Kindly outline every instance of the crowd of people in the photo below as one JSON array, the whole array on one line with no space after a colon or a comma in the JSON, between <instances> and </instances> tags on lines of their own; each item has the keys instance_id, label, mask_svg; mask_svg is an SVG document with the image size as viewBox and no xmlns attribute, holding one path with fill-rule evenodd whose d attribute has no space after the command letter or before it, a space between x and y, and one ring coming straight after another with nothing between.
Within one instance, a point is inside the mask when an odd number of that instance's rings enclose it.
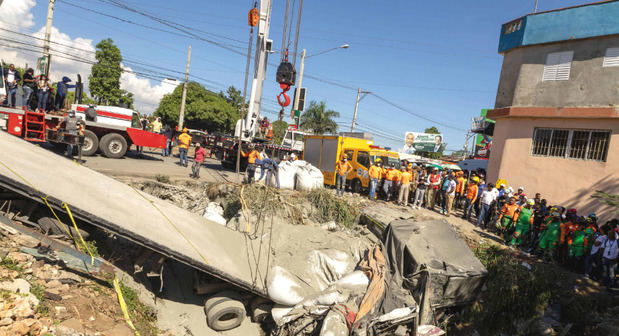
<instances>
[{"instance_id":1,"label":"crowd of people","mask_svg":"<svg viewBox=\"0 0 619 336\"><path fill-rule=\"evenodd\" d=\"M504 244L544 258L548 260L553 260L587 277L602 281L608 287L613 287L619 252L618 243L619 233L619 221L615 218L601 226L595 213L591 213L584 216L579 215L577 209L569 209L560 205L552 205L537 192L533 197L528 197L523 186L516 190L500 181L498 186L485 181L485 174L483 170L473 172L444 170L436 166L416 165L405 160L401 162L399 168L393 163L386 168L378 158L367 171L370 179L369 198L374 201L381 199L388 202L393 201L402 206L422 207L439 212L448 217L460 209L462 218L472 223L481 230L493 232L499 236ZM341 195L345 187L346 176L352 169L345 156L337 164L337 194Z\"/></svg>"},{"instance_id":2,"label":"crowd of people","mask_svg":"<svg viewBox=\"0 0 619 336\"><path fill-rule=\"evenodd\" d=\"M19 88L23 90L21 106L26 106L32 110L43 110L46 112L53 110L60 110L64 108L65 100L69 89L77 87L71 83L70 77L63 76L61 80L57 82L54 88L53 83L45 74L34 76L34 69L30 68L26 69L23 75L15 67L13 63L7 67L3 68L3 76L7 94L2 104L6 106L10 106L14 108L19 105L17 100Z\"/></svg>"}]
</instances>

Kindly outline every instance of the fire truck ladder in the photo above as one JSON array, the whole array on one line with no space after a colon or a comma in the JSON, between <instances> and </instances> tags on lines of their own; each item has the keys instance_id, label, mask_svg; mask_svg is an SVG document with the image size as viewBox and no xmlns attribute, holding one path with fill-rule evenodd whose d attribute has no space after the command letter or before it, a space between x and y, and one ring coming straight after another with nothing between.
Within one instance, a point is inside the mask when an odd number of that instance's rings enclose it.
<instances>
[{"instance_id":1,"label":"fire truck ladder","mask_svg":"<svg viewBox=\"0 0 619 336\"><path fill-rule=\"evenodd\" d=\"M44 111L40 110L39 112L31 111L26 107L24 107L25 117L25 128L24 139L28 141L41 142L45 142L45 130L46 126L45 121L45 115Z\"/></svg>"}]
</instances>

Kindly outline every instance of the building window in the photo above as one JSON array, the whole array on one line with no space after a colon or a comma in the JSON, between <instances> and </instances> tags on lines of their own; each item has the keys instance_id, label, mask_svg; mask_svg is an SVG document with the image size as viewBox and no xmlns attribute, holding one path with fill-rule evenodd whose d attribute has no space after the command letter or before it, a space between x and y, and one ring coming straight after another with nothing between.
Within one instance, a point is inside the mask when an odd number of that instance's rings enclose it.
<instances>
[{"instance_id":1,"label":"building window","mask_svg":"<svg viewBox=\"0 0 619 336\"><path fill-rule=\"evenodd\" d=\"M602 130L583 130L577 129L573 130L567 129L535 128L533 137L531 155L538 156L559 157L576 159L600 161L606 161L611 132Z\"/></svg>"},{"instance_id":2,"label":"building window","mask_svg":"<svg viewBox=\"0 0 619 336\"><path fill-rule=\"evenodd\" d=\"M546 63L544 67L543 77L543 81L548 81L569 80L570 73L573 56L573 51L568 51L564 52L548 53Z\"/></svg>"},{"instance_id":3,"label":"building window","mask_svg":"<svg viewBox=\"0 0 619 336\"><path fill-rule=\"evenodd\" d=\"M605 56L603 62L603 67L618 67L619 65L619 48L608 48L606 51Z\"/></svg>"},{"instance_id":4,"label":"building window","mask_svg":"<svg viewBox=\"0 0 619 336\"><path fill-rule=\"evenodd\" d=\"M503 35L504 33L504 35L512 33L517 31L521 29L522 27L522 19L518 19L520 20L513 21L504 25Z\"/></svg>"}]
</instances>

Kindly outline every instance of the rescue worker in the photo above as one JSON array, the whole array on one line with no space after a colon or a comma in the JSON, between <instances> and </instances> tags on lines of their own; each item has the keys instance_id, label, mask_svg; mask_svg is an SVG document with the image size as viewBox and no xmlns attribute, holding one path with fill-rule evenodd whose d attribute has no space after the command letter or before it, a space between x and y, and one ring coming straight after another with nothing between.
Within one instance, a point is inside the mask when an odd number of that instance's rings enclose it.
<instances>
[{"instance_id":1,"label":"rescue worker","mask_svg":"<svg viewBox=\"0 0 619 336\"><path fill-rule=\"evenodd\" d=\"M515 223L515 231L511 240L510 245L515 246L521 246L524 238L530 230L533 224L534 218L532 206L535 204L535 200L528 200L527 204L521 207L520 210L516 216Z\"/></svg>"},{"instance_id":2,"label":"rescue worker","mask_svg":"<svg viewBox=\"0 0 619 336\"><path fill-rule=\"evenodd\" d=\"M151 123L151 129L153 133L162 134L162 124L161 119L162 118L158 117Z\"/></svg>"},{"instance_id":3,"label":"rescue worker","mask_svg":"<svg viewBox=\"0 0 619 336\"><path fill-rule=\"evenodd\" d=\"M548 258L551 258L556 247L559 239L560 234L561 214L559 210L556 206L552 206L549 211L549 216L541 229L541 232L539 242L539 248L544 256Z\"/></svg>"},{"instance_id":4,"label":"rescue worker","mask_svg":"<svg viewBox=\"0 0 619 336\"><path fill-rule=\"evenodd\" d=\"M345 191L346 185L347 176L353 169L345 154L341 159L341 160L336 163L335 172L336 170L336 194L339 196L343 195L344 191Z\"/></svg>"},{"instance_id":5,"label":"rescue worker","mask_svg":"<svg viewBox=\"0 0 619 336\"><path fill-rule=\"evenodd\" d=\"M263 160L260 154L256 148L254 144L249 144L250 153L246 153L245 151L241 150L241 155L248 158L248 163L247 167L246 172L247 183L249 184L253 183L255 176L255 172L256 168L257 160Z\"/></svg>"},{"instance_id":6,"label":"rescue worker","mask_svg":"<svg viewBox=\"0 0 619 336\"><path fill-rule=\"evenodd\" d=\"M451 174L448 177L448 184L447 189L445 193L446 200L445 201L446 205L446 209L444 214L448 217L450 217L451 212L454 199L455 199L456 187L456 185L455 176Z\"/></svg>"},{"instance_id":7,"label":"rescue worker","mask_svg":"<svg viewBox=\"0 0 619 336\"><path fill-rule=\"evenodd\" d=\"M400 169L401 169L400 182L400 187L398 200L398 204L408 206L408 199L410 190L410 186L412 179L412 174L405 169L407 168L403 165Z\"/></svg>"},{"instance_id":8,"label":"rescue worker","mask_svg":"<svg viewBox=\"0 0 619 336\"><path fill-rule=\"evenodd\" d=\"M85 124L81 117L77 118L73 109L63 119L59 126L61 128L67 133L71 135L76 136L80 135L80 130ZM74 145L71 143L68 143L65 155L69 158L73 158ZM71 137L70 142L74 141L76 137ZM83 128L82 130L82 136L83 134Z\"/></svg>"},{"instance_id":9,"label":"rescue worker","mask_svg":"<svg viewBox=\"0 0 619 336\"><path fill-rule=\"evenodd\" d=\"M476 202L478 194L478 188L477 183L479 183L479 177L475 176L471 178L471 180L467 188L466 195L465 203L463 213L463 219L470 221L475 202Z\"/></svg>"},{"instance_id":10,"label":"rescue worker","mask_svg":"<svg viewBox=\"0 0 619 336\"><path fill-rule=\"evenodd\" d=\"M277 162L274 160L269 158L265 158L260 162L261 168L261 174L257 181L260 181L264 176L266 174L265 186L267 189L270 185L271 177L273 176L275 177L276 187L278 189L280 189L279 175L279 168Z\"/></svg>"},{"instance_id":11,"label":"rescue worker","mask_svg":"<svg viewBox=\"0 0 619 336\"><path fill-rule=\"evenodd\" d=\"M506 244L510 241L511 235L511 229L513 228L513 224L517 218L519 206L516 203L516 197L511 197L508 203L504 205L501 211L497 225L497 227L502 234L503 235L503 239Z\"/></svg>"},{"instance_id":12,"label":"rescue worker","mask_svg":"<svg viewBox=\"0 0 619 336\"><path fill-rule=\"evenodd\" d=\"M199 142L196 145L194 156L194 161L192 165L192 174L190 175L192 178L199 179L200 171L201 166L203 161L206 154L206 152Z\"/></svg>"},{"instance_id":13,"label":"rescue worker","mask_svg":"<svg viewBox=\"0 0 619 336\"><path fill-rule=\"evenodd\" d=\"M393 191L393 184L396 179L398 172L395 168L395 164L391 163L389 168L386 170L385 175L385 179L383 185L383 190L386 196L386 201L389 202L391 198Z\"/></svg>"},{"instance_id":14,"label":"rescue worker","mask_svg":"<svg viewBox=\"0 0 619 336\"><path fill-rule=\"evenodd\" d=\"M187 128L183 128L182 133L178 138L179 142L179 160L180 158L179 164L182 166L187 167L188 165L188 160L187 156L189 147L191 142L191 137L188 133L188 132Z\"/></svg>"},{"instance_id":15,"label":"rescue worker","mask_svg":"<svg viewBox=\"0 0 619 336\"><path fill-rule=\"evenodd\" d=\"M591 242L595 241L597 231L598 231L596 224L594 220L591 216L596 214L591 214L586 218L585 219L585 223L586 227L585 229L585 233L587 240L589 243L586 248L585 253L586 256L590 253L592 246Z\"/></svg>"},{"instance_id":16,"label":"rescue worker","mask_svg":"<svg viewBox=\"0 0 619 336\"><path fill-rule=\"evenodd\" d=\"M460 172L457 172L456 185L456 194L454 208L457 209L461 207L462 205L462 201L464 197L466 180L462 171L458 171Z\"/></svg>"},{"instance_id":17,"label":"rescue worker","mask_svg":"<svg viewBox=\"0 0 619 336\"><path fill-rule=\"evenodd\" d=\"M370 167L368 171L369 179L369 199L375 202L376 198L376 190L377 186L382 174L381 163L381 159L377 159Z\"/></svg>"},{"instance_id":18,"label":"rescue worker","mask_svg":"<svg viewBox=\"0 0 619 336\"><path fill-rule=\"evenodd\" d=\"M567 210L566 217L567 221L561 223L560 228L559 246L558 251L560 262L565 265L567 262L568 253L572 243L572 238L573 234L577 227L578 221L577 210L573 208Z\"/></svg>"},{"instance_id":19,"label":"rescue worker","mask_svg":"<svg viewBox=\"0 0 619 336\"><path fill-rule=\"evenodd\" d=\"M435 205L436 199L436 195L439 190L440 186L440 180L441 176L440 176L438 168L434 167L432 171L428 178L430 183L429 188L426 192L427 194L427 199L426 206L428 209L433 210Z\"/></svg>"},{"instance_id":20,"label":"rescue worker","mask_svg":"<svg viewBox=\"0 0 619 336\"><path fill-rule=\"evenodd\" d=\"M578 273L583 273L584 268L583 265L583 257L587 247L588 242L585 230L586 228L585 220L584 218L580 221L575 229L571 238L571 243L569 248L568 255L570 262L571 267Z\"/></svg>"}]
</instances>

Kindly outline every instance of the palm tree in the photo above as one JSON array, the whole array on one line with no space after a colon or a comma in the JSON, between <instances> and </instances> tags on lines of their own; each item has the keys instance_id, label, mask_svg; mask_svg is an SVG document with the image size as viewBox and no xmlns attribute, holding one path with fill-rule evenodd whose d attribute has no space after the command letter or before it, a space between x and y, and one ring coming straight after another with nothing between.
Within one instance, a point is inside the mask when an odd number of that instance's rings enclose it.
<instances>
[{"instance_id":1,"label":"palm tree","mask_svg":"<svg viewBox=\"0 0 619 336\"><path fill-rule=\"evenodd\" d=\"M317 102L315 101L311 101L307 110L301 115L300 126L306 130L312 130L314 134L322 134L329 133L336 134L338 126L334 119L340 116L339 112L332 110L327 110L325 101Z\"/></svg>"}]
</instances>

